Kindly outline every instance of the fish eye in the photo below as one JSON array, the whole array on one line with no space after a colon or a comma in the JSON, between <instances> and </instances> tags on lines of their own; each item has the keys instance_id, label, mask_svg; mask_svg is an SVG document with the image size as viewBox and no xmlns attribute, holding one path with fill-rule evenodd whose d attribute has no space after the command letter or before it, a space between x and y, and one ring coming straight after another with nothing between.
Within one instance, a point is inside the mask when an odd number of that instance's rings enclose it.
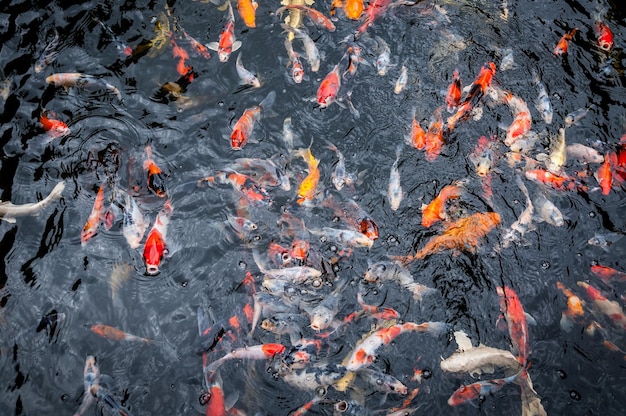
<instances>
[{"instance_id":1,"label":"fish eye","mask_svg":"<svg viewBox=\"0 0 626 416\"><path fill-rule=\"evenodd\" d=\"M286 252L281 255L281 258L283 262L287 262L291 261L291 257L289 253Z\"/></svg>"},{"instance_id":2,"label":"fish eye","mask_svg":"<svg viewBox=\"0 0 626 416\"><path fill-rule=\"evenodd\" d=\"M251 230L255 230L259 227L256 224L252 223L253 224L249 224L251 225L249 226Z\"/></svg>"}]
</instances>

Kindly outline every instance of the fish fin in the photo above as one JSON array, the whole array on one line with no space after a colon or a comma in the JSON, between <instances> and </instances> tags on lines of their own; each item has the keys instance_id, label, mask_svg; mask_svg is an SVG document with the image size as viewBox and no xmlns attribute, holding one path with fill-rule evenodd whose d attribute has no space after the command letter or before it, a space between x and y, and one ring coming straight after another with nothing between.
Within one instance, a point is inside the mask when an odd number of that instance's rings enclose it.
<instances>
[{"instance_id":1,"label":"fish fin","mask_svg":"<svg viewBox=\"0 0 626 416\"><path fill-rule=\"evenodd\" d=\"M217 42L210 42L205 45L208 49L210 49L216 51L217 51L219 46Z\"/></svg>"},{"instance_id":2,"label":"fish fin","mask_svg":"<svg viewBox=\"0 0 626 416\"><path fill-rule=\"evenodd\" d=\"M524 312L524 314L526 318L528 324L535 326L537 326L537 321L531 315L526 312Z\"/></svg>"},{"instance_id":3,"label":"fish fin","mask_svg":"<svg viewBox=\"0 0 626 416\"><path fill-rule=\"evenodd\" d=\"M238 40L234 42L233 41L232 50L233 52L238 50L242 45L242 42Z\"/></svg>"},{"instance_id":4,"label":"fish fin","mask_svg":"<svg viewBox=\"0 0 626 416\"><path fill-rule=\"evenodd\" d=\"M8 216L4 216L0 218L1 219L7 222L12 224L16 222L16 218L14 217Z\"/></svg>"}]
</instances>

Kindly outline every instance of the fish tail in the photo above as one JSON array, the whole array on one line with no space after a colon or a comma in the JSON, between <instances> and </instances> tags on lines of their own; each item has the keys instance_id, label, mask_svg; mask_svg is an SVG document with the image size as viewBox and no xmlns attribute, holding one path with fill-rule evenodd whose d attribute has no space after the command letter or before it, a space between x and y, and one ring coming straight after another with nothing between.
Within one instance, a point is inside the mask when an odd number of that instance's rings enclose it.
<instances>
[{"instance_id":1,"label":"fish tail","mask_svg":"<svg viewBox=\"0 0 626 416\"><path fill-rule=\"evenodd\" d=\"M276 94L275 91L270 91L267 96L263 99L259 105L262 109L266 110L270 108L271 108L274 103L276 98Z\"/></svg>"}]
</instances>

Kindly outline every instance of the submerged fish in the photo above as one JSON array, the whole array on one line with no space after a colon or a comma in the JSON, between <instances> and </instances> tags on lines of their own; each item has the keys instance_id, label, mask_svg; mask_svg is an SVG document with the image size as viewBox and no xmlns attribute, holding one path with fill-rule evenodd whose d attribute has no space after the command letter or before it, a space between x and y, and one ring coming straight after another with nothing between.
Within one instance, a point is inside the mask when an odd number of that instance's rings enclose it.
<instances>
[{"instance_id":1,"label":"submerged fish","mask_svg":"<svg viewBox=\"0 0 626 416\"><path fill-rule=\"evenodd\" d=\"M0 219L1 219L10 223L15 223L16 217L23 216L35 215L61 197L65 186L65 182L59 182L53 189L47 197L36 203L31 203L19 205L16 205L8 201L0 201Z\"/></svg>"}]
</instances>

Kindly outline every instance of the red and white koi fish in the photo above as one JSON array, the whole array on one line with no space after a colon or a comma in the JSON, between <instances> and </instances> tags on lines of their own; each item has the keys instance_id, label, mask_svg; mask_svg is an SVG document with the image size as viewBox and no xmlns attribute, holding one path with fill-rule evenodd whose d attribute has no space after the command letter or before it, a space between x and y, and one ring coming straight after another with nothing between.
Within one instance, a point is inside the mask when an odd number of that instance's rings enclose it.
<instances>
[{"instance_id":1,"label":"red and white koi fish","mask_svg":"<svg viewBox=\"0 0 626 416\"><path fill-rule=\"evenodd\" d=\"M286 39L284 43L287 52L289 57L292 68L291 72L293 81L298 84L301 83L304 78L305 74L303 66L301 62L298 54L294 51L292 43L290 40Z\"/></svg>"},{"instance_id":2,"label":"red and white koi fish","mask_svg":"<svg viewBox=\"0 0 626 416\"><path fill-rule=\"evenodd\" d=\"M117 49L119 54L123 56L128 57L132 55L133 49L118 37L112 29L99 19L95 17L92 17L109 35L115 44L116 49Z\"/></svg>"},{"instance_id":3,"label":"red and white koi fish","mask_svg":"<svg viewBox=\"0 0 626 416\"><path fill-rule=\"evenodd\" d=\"M313 8L305 5L293 4L287 4L280 8L275 11L275 14L283 14L281 13L288 9L293 9L298 10L305 13L317 27L333 32L336 30L334 23L327 17L324 14Z\"/></svg>"},{"instance_id":4,"label":"red and white koi fish","mask_svg":"<svg viewBox=\"0 0 626 416\"><path fill-rule=\"evenodd\" d=\"M375 20L381 16L390 8L392 4L392 0L374 0L370 2L364 12L366 16L364 22L358 29L356 35L361 35L372 25Z\"/></svg>"},{"instance_id":5,"label":"red and white koi fish","mask_svg":"<svg viewBox=\"0 0 626 416\"><path fill-rule=\"evenodd\" d=\"M43 209L61 197L65 186L65 182L59 182L53 189L48 196L47 196L42 200L36 203L31 203L16 205L8 201L0 201L0 219L8 222L9 223L16 223L16 217L31 215L36 215Z\"/></svg>"},{"instance_id":6,"label":"red and white koi fish","mask_svg":"<svg viewBox=\"0 0 626 416\"><path fill-rule=\"evenodd\" d=\"M525 171L526 178L530 180L548 185L555 189L566 190L572 190L577 188L575 187L581 188L576 183L573 178L569 177L564 174L559 174L553 173L547 170L538 168L540 169L532 169Z\"/></svg>"},{"instance_id":7,"label":"red and white koi fish","mask_svg":"<svg viewBox=\"0 0 626 416\"><path fill-rule=\"evenodd\" d=\"M602 50L606 51L610 51L613 47L613 34L611 30L607 24L603 21L597 20L594 25L594 28L597 40L597 44Z\"/></svg>"},{"instance_id":8,"label":"red and white koi fish","mask_svg":"<svg viewBox=\"0 0 626 416\"><path fill-rule=\"evenodd\" d=\"M101 223L102 223L104 210L103 208L104 204L104 190L105 184L103 183L100 187L95 199L93 207L91 212L82 230L81 235L81 244L84 246L87 242L89 240L97 234L97 230Z\"/></svg>"},{"instance_id":9,"label":"red and white koi fish","mask_svg":"<svg viewBox=\"0 0 626 416\"><path fill-rule=\"evenodd\" d=\"M200 182L205 181L211 183L228 184L232 186L235 191L249 203L256 206L266 206L271 204L272 200L269 194L264 187L254 180L252 177L232 171L219 171L213 176L206 177L200 180Z\"/></svg>"},{"instance_id":10,"label":"red and white koi fish","mask_svg":"<svg viewBox=\"0 0 626 416\"><path fill-rule=\"evenodd\" d=\"M420 324L409 322L402 324L394 324L380 328L364 338L357 344L355 348L347 358L347 362L345 366L348 371L357 371L370 365L374 360L376 351L381 347L389 344L402 333L413 332L427 332L433 335L439 335L447 331L449 326L441 322L427 322Z\"/></svg>"},{"instance_id":11,"label":"red and white koi fish","mask_svg":"<svg viewBox=\"0 0 626 416\"><path fill-rule=\"evenodd\" d=\"M267 110L273 105L276 95L275 91L270 91L266 97L256 106L246 109L242 115L237 121L233 127L233 130L230 137L231 147L234 150L241 150L248 141L255 126L257 121L259 120L262 114L262 110Z\"/></svg>"},{"instance_id":12,"label":"red and white koi fish","mask_svg":"<svg viewBox=\"0 0 626 416\"><path fill-rule=\"evenodd\" d=\"M512 123L507 128L506 137L504 143L510 147L518 140L523 138L531 129L532 119L527 104L520 98L507 91L502 90L498 88L499 89L495 89L497 96L497 101L506 103L512 111L514 119Z\"/></svg>"},{"instance_id":13,"label":"red and white koi fish","mask_svg":"<svg viewBox=\"0 0 626 416\"><path fill-rule=\"evenodd\" d=\"M207 375L213 373L226 361L235 359L254 360L272 359L276 356L285 353L285 346L281 344L273 343L264 344L251 346L235 349L219 359L210 364L205 370Z\"/></svg>"},{"instance_id":14,"label":"red and white koi fish","mask_svg":"<svg viewBox=\"0 0 626 416\"><path fill-rule=\"evenodd\" d=\"M613 281L626 282L626 273L622 272L610 267L601 265L591 265L591 272L597 277L607 284Z\"/></svg>"},{"instance_id":15,"label":"red and white koi fish","mask_svg":"<svg viewBox=\"0 0 626 416\"><path fill-rule=\"evenodd\" d=\"M483 396L494 393L502 389L506 385L515 382L520 374L520 373L505 378L481 381L473 383L469 385L463 385L456 390L448 400L448 404L451 406L457 406L461 404L476 400Z\"/></svg>"},{"instance_id":16,"label":"red and white koi fish","mask_svg":"<svg viewBox=\"0 0 626 416\"><path fill-rule=\"evenodd\" d=\"M270 159L250 158L239 158L234 160L230 167L235 171L245 174L249 174L255 176L257 182L263 186L278 186L285 191L289 191L291 188L289 178L283 170L274 162Z\"/></svg>"},{"instance_id":17,"label":"red and white koi fish","mask_svg":"<svg viewBox=\"0 0 626 416\"><path fill-rule=\"evenodd\" d=\"M601 292L596 288L583 281L576 282L577 284L584 289L589 297L600 312L607 316L619 327L623 330L626 330L626 315L620 305L617 301L612 301L603 296Z\"/></svg>"},{"instance_id":18,"label":"red and white koi fish","mask_svg":"<svg viewBox=\"0 0 626 416\"><path fill-rule=\"evenodd\" d=\"M157 216L150 232L149 233L144 246L143 256L146 267L146 273L149 275L155 275L159 273L159 267L164 255L166 255L168 251L167 246L167 229L169 222L170 216L173 210L171 203L168 199L164 206Z\"/></svg>"},{"instance_id":19,"label":"red and white koi fish","mask_svg":"<svg viewBox=\"0 0 626 416\"><path fill-rule=\"evenodd\" d=\"M562 36L556 45L553 51L554 56L558 56L567 53L568 49L568 42L572 40L575 34L580 29L574 28Z\"/></svg>"},{"instance_id":20,"label":"red and white koi fish","mask_svg":"<svg viewBox=\"0 0 626 416\"><path fill-rule=\"evenodd\" d=\"M70 130L66 123L59 119L57 115L53 111L47 110L41 114L40 118L40 122L43 128L46 132L49 138L52 139L63 137L70 134Z\"/></svg>"},{"instance_id":21,"label":"red and white koi fish","mask_svg":"<svg viewBox=\"0 0 626 416\"><path fill-rule=\"evenodd\" d=\"M315 43L306 32L303 31L285 24L281 24L281 27L286 31L293 34L296 37L302 40L310 67L312 72L317 72L320 66L321 60L319 51Z\"/></svg>"},{"instance_id":22,"label":"red and white koi fish","mask_svg":"<svg viewBox=\"0 0 626 416\"><path fill-rule=\"evenodd\" d=\"M317 102L320 108L325 108L329 106L336 101L339 90L341 87L341 77L339 67L339 65L335 65L332 71L325 76L317 90Z\"/></svg>"},{"instance_id":23,"label":"red and white koi fish","mask_svg":"<svg viewBox=\"0 0 626 416\"><path fill-rule=\"evenodd\" d=\"M511 341L518 355L518 360L523 367L527 367L527 360L531 350L529 336L527 320L523 307L517 295L514 290L507 286L502 287L498 286L496 290L500 298L500 308L508 324L508 328Z\"/></svg>"},{"instance_id":24,"label":"red and white koi fish","mask_svg":"<svg viewBox=\"0 0 626 416\"><path fill-rule=\"evenodd\" d=\"M567 309L562 312L562 317L560 321L560 325L563 330L568 331L570 330L572 326L574 321L584 315L584 307L585 303L575 294L561 282L557 281L556 284L557 286L563 293L567 298Z\"/></svg>"},{"instance_id":25,"label":"red and white koi fish","mask_svg":"<svg viewBox=\"0 0 626 416\"><path fill-rule=\"evenodd\" d=\"M71 87L77 87L81 88L90 87L98 87L103 88L115 94L118 99L121 100L121 92L115 87L104 80L87 74L77 73L55 73L46 78L46 83L64 87L67 91Z\"/></svg>"},{"instance_id":26,"label":"red and white koi fish","mask_svg":"<svg viewBox=\"0 0 626 416\"><path fill-rule=\"evenodd\" d=\"M371 239L376 240L379 236L379 230L375 221L352 199L345 202L338 202L331 196L329 196L323 200L323 205L332 209L335 215L342 219L357 231L359 231Z\"/></svg>"},{"instance_id":27,"label":"red and white koi fish","mask_svg":"<svg viewBox=\"0 0 626 416\"><path fill-rule=\"evenodd\" d=\"M236 60L236 69L240 79L241 84L249 85L255 88L260 88L261 84L258 78L251 72L244 67L241 60L241 53L239 53Z\"/></svg>"},{"instance_id":28,"label":"red and white koi fish","mask_svg":"<svg viewBox=\"0 0 626 416\"><path fill-rule=\"evenodd\" d=\"M446 99L447 111L451 113L459 106L461 98L462 86L460 76L458 70L455 69L452 77L452 81L447 90Z\"/></svg>"},{"instance_id":29,"label":"red and white koi fish","mask_svg":"<svg viewBox=\"0 0 626 416\"><path fill-rule=\"evenodd\" d=\"M125 332L121 330L108 325L102 324L95 324L90 327L92 332L100 336L110 340L119 341L149 342L152 342L152 340L145 338L136 336Z\"/></svg>"},{"instance_id":30,"label":"red and white koi fish","mask_svg":"<svg viewBox=\"0 0 626 416\"><path fill-rule=\"evenodd\" d=\"M220 35L219 42L211 42L206 45L211 50L217 51L220 62L227 62L232 52L238 50L241 46L241 41L236 40L234 32L234 15L230 1L228 1L228 19Z\"/></svg>"},{"instance_id":31,"label":"red and white koi fish","mask_svg":"<svg viewBox=\"0 0 626 416\"><path fill-rule=\"evenodd\" d=\"M208 48L200 42L191 36L184 30L183 29L183 34L185 38L189 43L191 46L193 51L194 51L201 56L206 59L210 59L210 53Z\"/></svg>"}]
</instances>

